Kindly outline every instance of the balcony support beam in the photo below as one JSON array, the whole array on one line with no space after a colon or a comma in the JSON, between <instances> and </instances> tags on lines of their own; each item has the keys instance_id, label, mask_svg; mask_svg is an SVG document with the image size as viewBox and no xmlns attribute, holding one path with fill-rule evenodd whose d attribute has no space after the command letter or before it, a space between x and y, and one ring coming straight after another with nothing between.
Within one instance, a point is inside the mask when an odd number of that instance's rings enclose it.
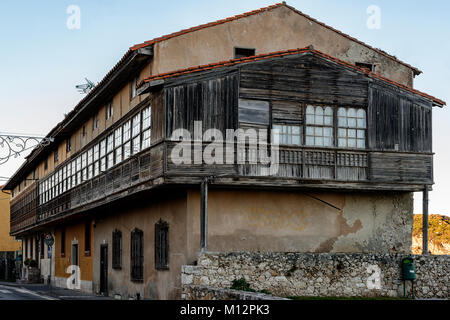
<instances>
[{"instance_id":1,"label":"balcony support beam","mask_svg":"<svg viewBox=\"0 0 450 320\"><path fill-rule=\"evenodd\" d=\"M208 244L208 185L209 181L208 177L204 177L201 184L200 201L201 201L200 205L201 227L200 247L202 252L207 250Z\"/></svg>"},{"instance_id":2,"label":"balcony support beam","mask_svg":"<svg viewBox=\"0 0 450 320\"><path fill-rule=\"evenodd\" d=\"M428 247L428 228L429 224L428 209L429 200L428 191L428 187L426 184L423 191L423 247L422 255L427 255L429 254Z\"/></svg>"}]
</instances>

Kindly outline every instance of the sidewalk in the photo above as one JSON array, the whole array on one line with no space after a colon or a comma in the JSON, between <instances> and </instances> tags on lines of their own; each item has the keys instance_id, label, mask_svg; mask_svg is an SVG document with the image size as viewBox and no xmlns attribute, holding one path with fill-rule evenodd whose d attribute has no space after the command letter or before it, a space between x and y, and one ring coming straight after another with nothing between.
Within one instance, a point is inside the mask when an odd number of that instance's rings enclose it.
<instances>
[{"instance_id":1,"label":"sidewalk","mask_svg":"<svg viewBox=\"0 0 450 320\"><path fill-rule=\"evenodd\" d=\"M35 293L44 296L50 297L54 299L61 300L113 300L113 298L95 295L96 294L90 294L78 291L61 288L52 287L48 285L42 284L27 284L11 282L0 282L0 285L24 289Z\"/></svg>"}]
</instances>

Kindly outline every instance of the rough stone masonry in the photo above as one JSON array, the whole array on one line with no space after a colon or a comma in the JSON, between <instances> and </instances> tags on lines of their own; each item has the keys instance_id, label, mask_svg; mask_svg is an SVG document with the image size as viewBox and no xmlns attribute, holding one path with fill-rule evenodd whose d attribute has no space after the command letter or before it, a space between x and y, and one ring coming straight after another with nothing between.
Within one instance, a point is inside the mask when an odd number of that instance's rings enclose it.
<instances>
[{"instance_id":1,"label":"rough stone masonry","mask_svg":"<svg viewBox=\"0 0 450 320\"><path fill-rule=\"evenodd\" d=\"M198 287L211 288L230 288L234 279L245 278L252 288L258 291L265 289L280 297L305 296L340 297L404 297L404 285L401 272L401 260L409 255L395 253L383 254L295 253L272 253L241 252L237 253L201 253L196 266L182 266L182 283L184 299L191 299L189 293L196 291L199 298ZM414 295L418 298L440 298L449 299L450 269L450 256L427 256L413 255L417 279L414 282ZM406 281L406 293L411 295L411 281Z\"/></svg>"}]
</instances>

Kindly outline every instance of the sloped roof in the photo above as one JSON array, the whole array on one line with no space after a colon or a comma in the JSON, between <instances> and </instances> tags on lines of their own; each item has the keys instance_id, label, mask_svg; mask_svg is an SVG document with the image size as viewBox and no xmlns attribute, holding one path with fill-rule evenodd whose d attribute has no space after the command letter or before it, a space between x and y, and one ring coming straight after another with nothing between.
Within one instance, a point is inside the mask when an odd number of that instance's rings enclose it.
<instances>
[{"instance_id":1,"label":"sloped roof","mask_svg":"<svg viewBox=\"0 0 450 320\"><path fill-rule=\"evenodd\" d=\"M427 94L382 76L365 68L358 67L352 64L319 51L310 46L310 47L294 49L263 54L247 57L237 59L233 59L205 65L183 69L161 74L151 76L146 78L140 82L139 87L141 87L145 83L149 83L153 81L162 80L174 77L220 68L232 66L245 63L249 63L257 61L280 57L296 55L307 53L313 54L320 57L334 62L349 68L363 73L370 77L380 80L431 100L436 104L441 106L446 105L446 102Z\"/></svg>"},{"instance_id":2,"label":"sloped roof","mask_svg":"<svg viewBox=\"0 0 450 320\"><path fill-rule=\"evenodd\" d=\"M351 36L321 22L300 11L293 7L288 5L284 1L273 5L237 15L227 18L204 24L162 36L153 39L133 46L129 50L136 50L144 47L151 46L157 43L192 32L226 23L261 13L263 12L272 10L283 6L308 19L324 27L368 48L386 57L406 66L414 71L415 75L419 75L423 72L415 67L414 67L379 49L373 47Z\"/></svg>"}]
</instances>

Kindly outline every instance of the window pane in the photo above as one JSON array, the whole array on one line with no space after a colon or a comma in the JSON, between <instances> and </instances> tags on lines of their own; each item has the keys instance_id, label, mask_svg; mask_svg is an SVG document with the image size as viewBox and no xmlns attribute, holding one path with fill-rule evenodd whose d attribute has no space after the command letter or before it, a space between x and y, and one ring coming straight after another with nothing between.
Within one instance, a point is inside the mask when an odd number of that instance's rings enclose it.
<instances>
[{"instance_id":1,"label":"window pane","mask_svg":"<svg viewBox=\"0 0 450 320\"><path fill-rule=\"evenodd\" d=\"M348 123L348 127L355 128L356 126L356 118L349 118L347 119Z\"/></svg>"},{"instance_id":2,"label":"window pane","mask_svg":"<svg viewBox=\"0 0 450 320\"><path fill-rule=\"evenodd\" d=\"M332 129L330 128L324 128L324 137L331 137L332 135Z\"/></svg>"},{"instance_id":3,"label":"window pane","mask_svg":"<svg viewBox=\"0 0 450 320\"><path fill-rule=\"evenodd\" d=\"M92 160L97 161L99 158L99 144L98 144L94 146L93 151L94 149L93 153L94 153L93 155L94 159Z\"/></svg>"},{"instance_id":4,"label":"window pane","mask_svg":"<svg viewBox=\"0 0 450 320\"><path fill-rule=\"evenodd\" d=\"M330 125L330 127L333 123L332 122L332 117L330 116L325 116L324 119L324 124L326 125Z\"/></svg>"},{"instance_id":5,"label":"window pane","mask_svg":"<svg viewBox=\"0 0 450 320\"><path fill-rule=\"evenodd\" d=\"M112 134L108 136L107 141L107 152L109 153L113 150L114 146L114 135Z\"/></svg>"},{"instance_id":6,"label":"window pane","mask_svg":"<svg viewBox=\"0 0 450 320\"><path fill-rule=\"evenodd\" d=\"M363 130L357 130L357 138L364 139L365 139L365 131Z\"/></svg>"},{"instance_id":7,"label":"window pane","mask_svg":"<svg viewBox=\"0 0 450 320\"><path fill-rule=\"evenodd\" d=\"M102 172L106 171L106 158L104 157L100 159L100 171Z\"/></svg>"},{"instance_id":8,"label":"window pane","mask_svg":"<svg viewBox=\"0 0 450 320\"><path fill-rule=\"evenodd\" d=\"M338 137L342 138L346 138L347 136L347 130L345 129L338 129Z\"/></svg>"},{"instance_id":9,"label":"window pane","mask_svg":"<svg viewBox=\"0 0 450 320\"><path fill-rule=\"evenodd\" d=\"M319 127L316 127L315 130L315 136L323 136L323 128Z\"/></svg>"},{"instance_id":10,"label":"window pane","mask_svg":"<svg viewBox=\"0 0 450 320\"><path fill-rule=\"evenodd\" d=\"M93 158L93 150L92 148L88 150L87 157L87 165L88 165L92 164Z\"/></svg>"},{"instance_id":11,"label":"window pane","mask_svg":"<svg viewBox=\"0 0 450 320\"><path fill-rule=\"evenodd\" d=\"M355 148L356 146L356 139L350 138L348 140L348 147L351 148Z\"/></svg>"},{"instance_id":12,"label":"window pane","mask_svg":"<svg viewBox=\"0 0 450 320\"><path fill-rule=\"evenodd\" d=\"M363 119L357 119L357 127L360 128L366 128L366 122L365 118Z\"/></svg>"},{"instance_id":13,"label":"window pane","mask_svg":"<svg viewBox=\"0 0 450 320\"><path fill-rule=\"evenodd\" d=\"M324 124L323 117L322 115L316 115L315 118L315 124L318 125L322 125Z\"/></svg>"},{"instance_id":14,"label":"window pane","mask_svg":"<svg viewBox=\"0 0 450 320\"><path fill-rule=\"evenodd\" d=\"M137 114L137 115L133 117L133 123L132 136L134 137L140 133L140 113Z\"/></svg>"},{"instance_id":15,"label":"window pane","mask_svg":"<svg viewBox=\"0 0 450 320\"><path fill-rule=\"evenodd\" d=\"M356 130L352 129L348 129L348 137L351 138L355 138L356 136Z\"/></svg>"},{"instance_id":16,"label":"window pane","mask_svg":"<svg viewBox=\"0 0 450 320\"><path fill-rule=\"evenodd\" d=\"M314 107L312 106L307 106L306 113L308 115L314 115Z\"/></svg>"},{"instance_id":17,"label":"window pane","mask_svg":"<svg viewBox=\"0 0 450 320\"><path fill-rule=\"evenodd\" d=\"M142 113L143 120L142 122L143 130L144 130L150 127L151 123L151 111L150 107L148 107L144 109Z\"/></svg>"},{"instance_id":18,"label":"window pane","mask_svg":"<svg viewBox=\"0 0 450 320\"><path fill-rule=\"evenodd\" d=\"M114 165L114 155L115 154L111 153L107 155L107 168L109 169L113 167Z\"/></svg>"},{"instance_id":19,"label":"window pane","mask_svg":"<svg viewBox=\"0 0 450 320\"><path fill-rule=\"evenodd\" d=\"M306 138L306 145L311 146L315 145L314 144L314 137L308 136Z\"/></svg>"},{"instance_id":20,"label":"window pane","mask_svg":"<svg viewBox=\"0 0 450 320\"><path fill-rule=\"evenodd\" d=\"M321 137L315 137L315 145L318 146L322 146L324 145L323 138Z\"/></svg>"},{"instance_id":21,"label":"window pane","mask_svg":"<svg viewBox=\"0 0 450 320\"><path fill-rule=\"evenodd\" d=\"M139 153L140 151L140 136L137 136L137 137L133 139L133 154Z\"/></svg>"},{"instance_id":22,"label":"window pane","mask_svg":"<svg viewBox=\"0 0 450 320\"><path fill-rule=\"evenodd\" d=\"M84 168L87 166L87 153L83 153L81 159L81 167Z\"/></svg>"},{"instance_id":23,"label":"window pane","mask_svg":"<svg viewBox=\"0 0 450 320\"><path fill-rule=\"evenodd\" d=\"M98 176L100 172L99 161L96 161L94 164L94 176Z\"/></svg>"},{"instance_id":24,"label":"window pane","mask_svg":"<svg viewBox=\"0 0 450 320\"><path fill-rule=\"evenodd\" d=\"M310 135L313 136L314 134L314 128L312 127L306 127L306 135Z\"/></svg>"},{"instance_id":25,"label":"window pane","mask_svg":"<svg viewBox=\"0 0 450 320\"><path fill-rule=\"evenodd\" d=\"M325 146L329 147L333 145L332 137L325 137L324 140L324 146Z\"/></svg>"},{"instance_id":26,"label":"window pane","mask_svg":"<svg viewBox=\"0 0 450 320\"><path fill-rule=\"evenodd\" d=\"M122 145L122 127L119 127L119 128L115 130L115 146L116 148Z\"/></svg>"},{"instance_id":27,"label":"window pane","mask_svg":"<svg viewBox=\"0 0 450 320\"><path fill-rule=\"evenodd\" d=\"M343 138L339 138L338 141L338 146L341 147L346 147L347 145L347 140Z\"/></svg>"},{"instance_id":28,"label":"window pane","mask_svg":"<svg viewBox=\"0 0 450 320\"><path fill-rule=\"evenodd\" d=\"M100 157L102 157L106 155L106 139L105 139L101 141L100 144Z\"/></svg>"},{"instance_id":29,"label":"window pane","mask_svg":"<svg viewBox=\"0 0 450 320\"><path fill-rule=\"evenodd\" d=\"M143 132L143 138L142 145L142 149L146 149L146 148L150 147L151 139L151 130L147 130Z\"/></svg>"},{"instance_id":30,"label":"window pane","mask_svg":"<svg viewBox=\"0 0 450 320\"><path fill-rule=\"evenodd\" d=\"M306 115L306 123L309 124L314 124L314 115Z\"/></svg>"},{"instance_id":31,"label":"window pane","mask_svg":"<svg viewBox=\"0 0 450 320\"><path fill-rule=\"evenodd\" d=\"M360 148L365 148L365 140L361 139L358 139L357 142L357 147Z\"/></svg>"},{"instance_id":32,"label":"window pane","mask_svg":"<svg viewBox=\"0 0 450 320\"><path fill-rule=\"evenodd\" d=\"M130 157L131 153L131 144L132 143L128 142L124 144L124 160L128 159Z\"/></svg>"},{"instance_id":33,"label":"window pane","mask_svg":"<svg viewBox=\"0 0 450 320\"><path fill-rule=\"evenodd\" d=\"M131 136L130 130L131 126L131 121L127 121L123 126L123 141L125 142L129 140Z\"/></svg>"},{"instance_id":34,"label":"window pane","mask_svg":"<svg viewBox=\"0 0 450 320\"><path fill-rule=\"evenodd\" d=\"M116 164L121 162L122 160L122 148L120 148L122 147L118 148L115 150L116 160Z\"/></svg>"},{"instance_id":35,"label":"window pane","mask_svg":"<svg viewBox=\"0 0 450 320\"><path fill-rule=\"evenodd\" d=\"M338 126L341 127L347 127L347 118L345 117L339 117L338 120Z\"/></svg>"},{"instance_id":36,"label":"window pane","mask_svg":"<svg viewBox=\"0 0 450 320\"><path fill-rule=\"evenodd\" d=\"M292 139L292 144L296 145L300 145L301 144L300 137L301 136L293 136Z\"/></svg>"},{"instance_id":37,"label":"window pane","mask_svg":"<svg viewBox=\"0 0 450 320\"><path fill-rule=\"evenodd\" d=\"M347 115L346 109L344 108L339 108L338 111L338 116L341 117L346 117Z\"/></svg>"}]
</instances>

